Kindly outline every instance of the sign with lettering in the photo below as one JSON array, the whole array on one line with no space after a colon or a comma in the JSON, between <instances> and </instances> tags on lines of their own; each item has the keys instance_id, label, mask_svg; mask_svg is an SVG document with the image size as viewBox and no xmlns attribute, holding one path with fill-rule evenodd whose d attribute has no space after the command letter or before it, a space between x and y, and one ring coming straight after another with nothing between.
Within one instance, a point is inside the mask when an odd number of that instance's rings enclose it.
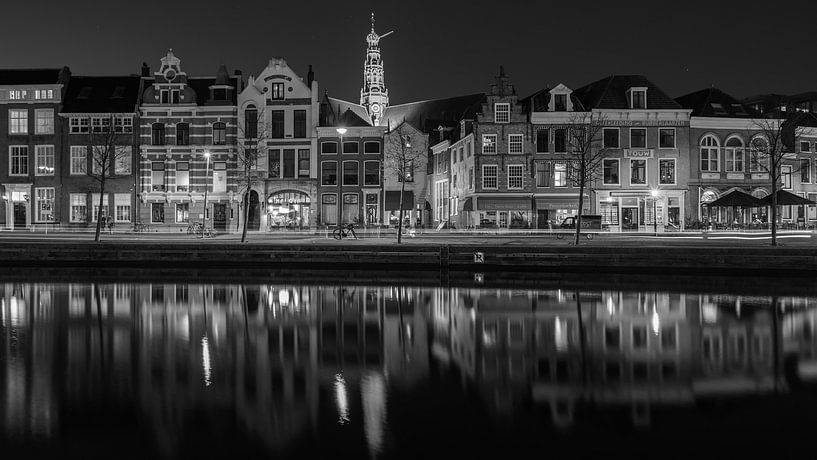
<instances>
[{"instance_id":1,"label":"sign with lettering","mask_svg":"<svg viewBox=\"0 0 817 460\"><path fill-rule=\"evenodd\" d=\"M701 173L701 178L703 179L712 180L716 180L720 179L720 173L714 172L716 173Z\"/></svg>"},{"instance_id":2,"label":"sign with lettering","mask_svg":"<svg viewBox=\"0 0 817 460\"><path fill-rule=\"evenodd\" d=\"M485 261L484 253L482 252L475 252L474 255L474 263L484 263Z\"/></svg>"},{"instance_id":3,"label":"sign with lettering","mask_svg":"<svg viewBox=\"0 0 817 460\"><path fill-rule=\"evenodd\" d=\"M682 121L680 120L670 120L648 121L626 120L605 120L603 124L606 126L615 127L626 127L633 126L631 127L648 126L689 126L689 120Z\"/></svg>"},{"instance_id":4,"label":"sign with lettering","mask_svg":"<svg viewBox=\"0 0 817 460\"><path fill-rule=\"evenodd\" d=\"M653 149L624 149L624 158L653 158Z\"/></svg>"}]
</instances>

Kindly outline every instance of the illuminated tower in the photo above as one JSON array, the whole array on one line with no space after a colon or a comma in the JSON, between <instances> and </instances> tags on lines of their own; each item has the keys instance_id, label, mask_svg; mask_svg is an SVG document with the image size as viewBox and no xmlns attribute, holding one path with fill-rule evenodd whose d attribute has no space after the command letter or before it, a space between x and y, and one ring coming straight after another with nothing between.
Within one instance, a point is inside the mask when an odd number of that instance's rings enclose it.
<instances>
[{"instance_id":1,"label":"illuminated tower","mask_svg":"<svg viewBox=\"0 0 817 460\"><path fill-rule=\"evenodd\" d=\"M367 43L367 53L364 68L364 84L361 90L360 104L366 109L374 125L379 125L385 109L388 105L389 100L388 91L385 86L384 77L383 62L381 58L379 47L379 40L394 32L390 31L382 35L378 35L374 29L374 13L372 13L371 20L371 30L366 39Z\"/></svg>"}]
</instances>

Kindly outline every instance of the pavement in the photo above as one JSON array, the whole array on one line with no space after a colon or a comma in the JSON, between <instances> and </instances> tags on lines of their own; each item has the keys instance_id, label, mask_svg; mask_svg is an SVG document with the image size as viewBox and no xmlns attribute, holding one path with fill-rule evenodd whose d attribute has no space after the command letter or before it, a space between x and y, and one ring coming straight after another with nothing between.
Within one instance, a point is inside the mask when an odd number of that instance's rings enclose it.
<instances>
[{"instance_id":1,"label":"pavement","mask_svg":"<svg viewBox=\"0 0 817 460\"><path fill-rule=\"evenodd\" d=\"M771 241L769 232L675 232L665 233L597 233L592 239L582 238L581 246L648 246L652 247L671 246L711 246L726 247L769 246ZM573 244L573 234L560 234L545 232L463 234L459 232L430 232L404 236L403 243L409 245L458 245L543 246L568 246ZM396 236L393 232L386 234L358 232L359 239L345 238L341 241L334 240L329 233L299 232L250 232L246 242L252 244L378 245L396 244ZM238 243L242 239L240 234L220 234L213 238L202 238L182 232L158 232L146 233L114 232L113 234L103 233L101 238L104 243L180 243L184 242L214 244ZM94 236L93 232L58 232L0 231L0 244L9 244L66 241L74 243L93 242ZM778 245L785 246L817 247L817 233L809 231L780 231L778 235Z\"/></svg>"}]
</instances>

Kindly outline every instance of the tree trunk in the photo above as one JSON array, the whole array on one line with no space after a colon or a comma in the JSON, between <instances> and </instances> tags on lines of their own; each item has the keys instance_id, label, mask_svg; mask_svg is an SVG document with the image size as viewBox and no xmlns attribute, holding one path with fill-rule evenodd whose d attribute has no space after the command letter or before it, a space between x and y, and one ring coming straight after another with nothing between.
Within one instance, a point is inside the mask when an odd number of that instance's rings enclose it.
<instances>
[{"instance_id":1,"label":"tree trunk","mask_svg":"<svg viewBox=\"0 0 817 460\"><path fill-rule=\"evenodd\" d=\"M579 246L581 227L582 221L583 199L584 192L585 186L585 165L583 164L581 168L579 182L579 193L578 208L578 212L576 220L576 224L574 244Z\"/></svg>"},{"instance_id":2,"label":"tree trunk","mask_svg":"<svg viewBox=\"0 0 817 460\"><path fill-rule=\"evenodd\" d=\"M105 188L105 182L106 178L103 172L100 182L100 189L99 208L97 214L97 223L95 233L95 237L94 241L99 243L101 235L101 230L103 223L102 221L103 207Z\"/></svg>"},{"instance_id":3,"label":"tree trunk","mask_svg":"<svg viewBox=\"0 0 817 460\"><path fill-rule=\"evenodd\" d=\"M403 198L405 187L405 174L403 174L403 179L401 183L401 189L399 199L399 213L398 230L398 234L397 243L401 245L402 239L403 217Z\"/></svg>"},{"instance_id":4,"label":"tree trunk","mask_svg":"<svg viewBox=\"0 0 817 460\"><path fill-rule=\"evenodd\" d=\"M772 182L771 186L772 194L771 221L771 246L777 246L777 228L776 230L777 222L777 191L776 174L772 173Z\"/></svg>"},{"instance_id":5,"label":"tree trunk","mask_svg":"<svg viewBox=\"0 0 817 460\"><path fill-rule=\"evenodd\" d=\"M243 243L246 242L247 235L248 219L249 213L250 191L251 191L248 186L243 198L243 202L244 206L242 219L243 221L243 226L241 242Z\"/></svg>"}]
</instances>

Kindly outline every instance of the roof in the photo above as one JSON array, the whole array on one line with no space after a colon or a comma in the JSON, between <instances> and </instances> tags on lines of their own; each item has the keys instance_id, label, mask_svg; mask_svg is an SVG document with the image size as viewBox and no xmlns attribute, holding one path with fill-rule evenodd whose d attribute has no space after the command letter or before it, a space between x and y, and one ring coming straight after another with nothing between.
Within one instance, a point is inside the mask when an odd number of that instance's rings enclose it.
<instances>
[{"instance_id":1,"label":"roof","mask_svg":"<svg viewBox=\"0 0 817 460\"><path fill-rule=\"evenodd\" d=\"M368 112L363 106L339 99L326 96L329 107L333 114L338 114L342 117L346 116L346 113L350 111L367 125L348 125L351 126L372 126Z\"/></svg>"},{"instance_id":2,"label":"roof","mask_svg":"<svg viewBox=\"0 0 817 460\"><path fill-rule=\"evenodd\" d=\"M64 69L56 68L49 68L47 69L0 69L0 85L27 84L54 84L59 83L60 72Z\"/></svg>"},{"instance_id":3,"label":"roof","mask_svg":"<svg viewBox=\"0 0 817 460\"><path fill-rule=\"evenodd\" d=\"M519 100L520 103L528 110L535 112L547 112L549 103L552 96L550 93L551 88L545 88L540 90L525 98ZM580 99L573 93L571 93L571 100L575 111L584 111L583 105Z\"/></svg>"},{"instance_id":4,"label":"roof","mask_svg":"<svg viewBox=\"0 0 817 460\"><path fill-rule=\"evenodd\" d=\"M483 93L473 94L448 98L428 100L386 107L382 123L394 126L406 121L410 123L425 133L440 126L456 126L463 118L475 118L477 112L481 111L481 105L486 99Z\"/></svg>"},{"instance_id":5,"label":"roof","mask_svg":"<svg viewBox=\"0 0 817 460\"><path fill-rule=\"evenodd\" d=\"M726 93L717 88L707 88L677 98L674 100L684 108L692 110L691 116L702 117L735 118L757 118L758 115L754 109Z\"/></svg>"},{"instance_id":6,"label":"roof","mask_svg":"<svg viewBox=\"0 0 817 460\"><path fill-rule=\"evenodd\" d=\"M371 122L366 119L361 118L357 113L350 108L347 108L345 112L341 115L338 122L338 126L351 127L365 127L372 126Z\"/></svg>"},{"instance_id":7,"label":"roof","mask_svg":"<svg viewBox=\"0 0 817 460\"><path fill-rule=\"evenodd\" d=\"M589 84L573 91L573 95L577 97L586 109L630 109L629 102L627 98L627 90L633 87L647 87L647 109L680 109L681 106L656 85L643 75L612 75Z\"/></svg>"},{"instance_id":8,"label":"roof","mask_svg":"<svg viewBox=\"0 0 817 460\"><path fill-rule=\"evenodd\" d=\"M104 76L100 77L72 76L69 82L64 101L62 112L67 113L100 113L104 112L117 113L130 113L135 112L140 90L140 76Z\"/></svg>"},{"instance_id":9,"label":"roof","mask_svg":"<svg viewBox=\"0 0 817 460\"><path fill-rule=\"evenodd\" d=\"M237 95L240 91L242 87L241 81L242 75L228 75L228 85L234 87L234 90L228 91L229 97L229 101L210 101L210 87L224 84L224 74L216 77L210 77L188 76L186 81L187 87L195 93L196 104L200 106L209 105L237 105ZM155 78L144 78L144 84L145 94L152 94L152 86L155 82Z\"/></svg>"}]
</instances>

